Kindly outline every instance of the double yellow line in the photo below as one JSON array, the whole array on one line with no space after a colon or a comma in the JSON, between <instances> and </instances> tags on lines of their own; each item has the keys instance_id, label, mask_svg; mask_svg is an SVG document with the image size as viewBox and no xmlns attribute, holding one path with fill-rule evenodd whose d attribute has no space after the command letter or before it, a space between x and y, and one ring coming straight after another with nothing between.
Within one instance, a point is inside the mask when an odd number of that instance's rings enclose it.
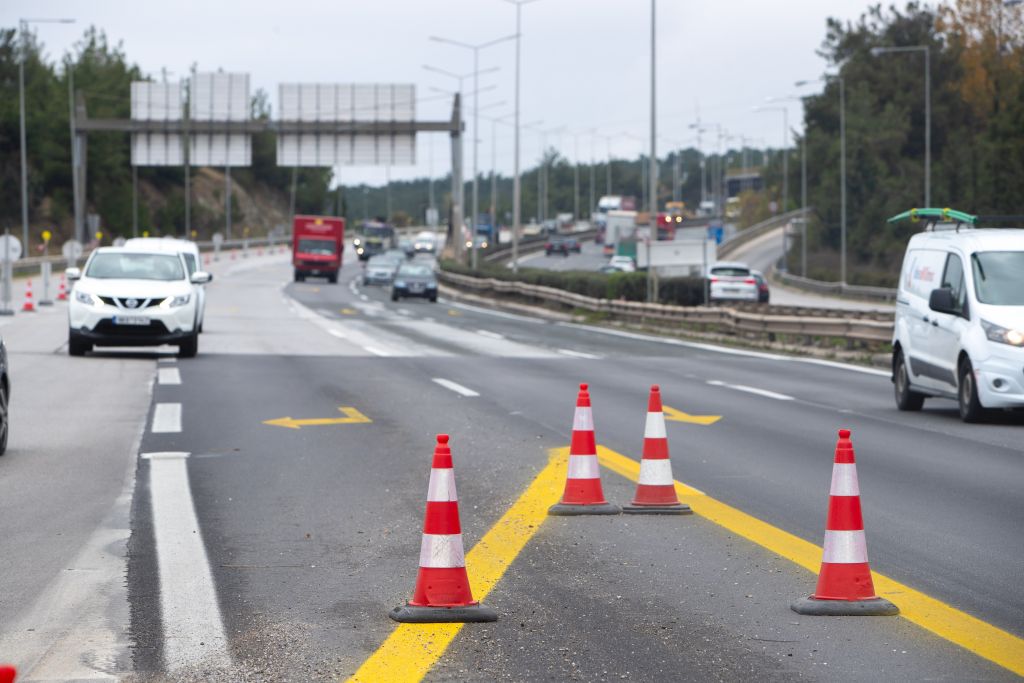
<instances>
[{"instance_id":1,"label":"double yellow line","mask_svg":"<svg viewBox=\"0 0 1024 683\"><path fill-rule=\"evenodd\" d=\"M548 463L514 504L466 556L466 563L474 588L474 598L483 601L547 517L547 508L559 498L564 482L569 448L552 449ZM1019 675L1024 677L1024 640L888 577L872 572L877 593L899 605L901 616L931 632ZM419 682L437 662L462 628L462 624L400 625L348 680L362 682L391 681ZM819 571L822 554L821 548L719 501L692 487L676 480L675 487L680 497L698 514L726 529L812 572ZM638 462L602 446L597 447L601 465L633 482L638 480L640 467Z\"/></svg>"}]
</instances>

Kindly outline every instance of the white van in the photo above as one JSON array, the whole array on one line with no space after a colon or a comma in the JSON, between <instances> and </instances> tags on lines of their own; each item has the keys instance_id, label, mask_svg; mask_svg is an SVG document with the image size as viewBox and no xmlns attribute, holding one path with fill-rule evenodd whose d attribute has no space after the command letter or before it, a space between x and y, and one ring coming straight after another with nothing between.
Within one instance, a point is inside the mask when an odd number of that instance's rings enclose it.
<instances>
[{"instance_id":1,"label":"white van","mask_svg":"<svg viewBox=\"0 0 1024 683\"><path fill-rule=\"evenodd\" d=\"M957 399L962 420L972 423L983 419L989 408L1024 408L1024 229L977 229L968 224L938 225L912 237L905 254L898 287L893 344L892 369L896 403L899 410L920 410L926 397L943 397Z\"/></svg>"},{"instance_id":2,"label":"white van","mask_svg":"<svg viewBox=\"0 0 1024 683\"><path fill-rule=\"evenodd\" d=\"M189 276L196 272L201 270L201 255L197 244L192 241L168 237L129 238L123 246L128 249L145 250L180 253L185 261ZM197 300L198 312L198 332L202 333L205 314L205 303L206 293L204 284L193 285ZM213 276L211 274L208 279L212 280Z\"/></svg>"}]
</instances>

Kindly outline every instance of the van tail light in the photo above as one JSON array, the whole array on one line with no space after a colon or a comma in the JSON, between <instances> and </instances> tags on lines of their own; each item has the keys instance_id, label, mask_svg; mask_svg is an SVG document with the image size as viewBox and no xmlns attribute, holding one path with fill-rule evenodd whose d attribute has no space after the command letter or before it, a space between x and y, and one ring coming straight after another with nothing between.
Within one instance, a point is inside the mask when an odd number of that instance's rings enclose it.
<instances>
[{"instance_id":1,"label":"van tail light","mask_svg":"<svg viewBox=\"0 0 1024 683\"><path fill-rule=\"evenodd\" d=\"M746 278L744 281L745 284L756 284L756 280L753 278Z\"/></svg>"}]
</instances>

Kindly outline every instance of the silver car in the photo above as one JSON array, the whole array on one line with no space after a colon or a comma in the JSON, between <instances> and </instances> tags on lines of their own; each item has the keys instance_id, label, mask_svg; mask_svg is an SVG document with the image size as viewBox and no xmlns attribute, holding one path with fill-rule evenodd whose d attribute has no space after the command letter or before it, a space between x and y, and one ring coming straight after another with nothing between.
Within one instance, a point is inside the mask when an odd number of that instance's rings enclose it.
<instances>
[{"instance_id":1,"label":"silver car","mask_svg":"<svg viewBox=\"0 0 1024 683\"><path fill-rule=\"evenodd\" d=\"M751 270L746 264L738 262L717 262L711 266L708 274L710 301L744 301L759 302L759 289L757 281Z\"/></svg>"},{"instance_id":2,"label":"silver car","mask_svg":"<svg viewBox=\"0 0 1024 683\"><path fill-rule=\"evenodd\" d=\"M388 285L393 281L394 275L398 268L399 262L392 258L387 256L374 256L368 260L363 276L363 285ZM402 259L404 262L404 255Z\"/></svg>"}]
</instances>

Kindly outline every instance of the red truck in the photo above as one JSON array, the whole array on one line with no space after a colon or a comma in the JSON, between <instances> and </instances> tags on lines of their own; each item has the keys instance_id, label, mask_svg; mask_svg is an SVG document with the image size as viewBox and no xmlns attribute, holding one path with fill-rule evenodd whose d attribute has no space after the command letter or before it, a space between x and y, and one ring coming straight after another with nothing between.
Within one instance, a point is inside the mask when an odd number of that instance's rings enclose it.
<instances>
[{"instance_id":1,"label":"red truck","mask_svg":"<svg viewBox=\"0 0 1024 683\"><path fill-rule=\"evenodd\" d=\"M293 253L294 281L299 282L305 281L307 276L324 276L332 284L337 283L339 271L342 265L343 244L345 223L344 218L317 216L296 215L293 220Z\"/></svg>"}]
</instances>

